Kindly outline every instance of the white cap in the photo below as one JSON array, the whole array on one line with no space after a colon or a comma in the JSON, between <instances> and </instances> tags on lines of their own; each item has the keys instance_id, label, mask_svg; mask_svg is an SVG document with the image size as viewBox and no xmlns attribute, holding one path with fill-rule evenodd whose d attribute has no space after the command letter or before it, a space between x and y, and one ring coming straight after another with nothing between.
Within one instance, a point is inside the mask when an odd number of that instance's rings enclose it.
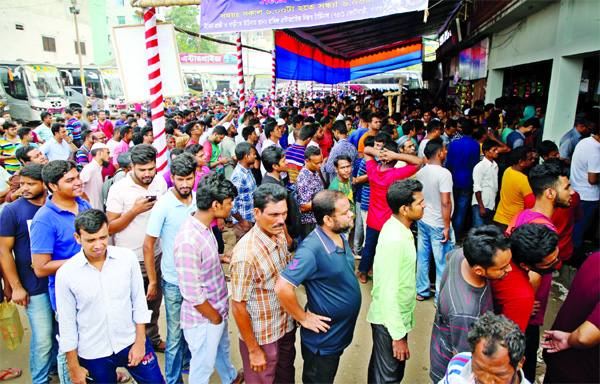
<instances>
[{"instance_id":1,"label":"white cap","mask_svg":"<svg viewBox=\"0 0 600 384\"><path fill-rule=\"evenodd\" d=\"M280 118L277 119L277 124L278 126L282 126L286 124L284 119Z\"/></svg>"},{"instance_id":2,"label":"white cap","mask_svg":"<svg viewBox=\"0 0 600 384\"><path fill-rule=\"evenodd\" d=\"M106 144L99 142L95 142L97 143L94 143L91 149L92 152L92 150L101 149L109 149L109 148Z\"/></svg>"}]
</instances>

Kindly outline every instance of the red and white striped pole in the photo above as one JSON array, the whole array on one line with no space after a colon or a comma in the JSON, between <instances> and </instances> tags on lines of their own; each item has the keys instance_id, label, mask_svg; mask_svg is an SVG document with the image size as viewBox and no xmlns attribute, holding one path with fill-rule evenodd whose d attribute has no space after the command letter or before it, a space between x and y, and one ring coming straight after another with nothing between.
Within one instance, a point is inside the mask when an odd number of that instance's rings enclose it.
<instances>
[{"instance_id":1,"label":"red and white striped pole","mask_svg":"<svg viewBox=\"0 0 600 384\"><path fill-rule=\"evenodd\" d=\"M149 8L144 8L145 37L147 61L147 67L150 90L151 116L154 140L153 144L158 153L156 163L158 173L166 171L167 163L167 150L165 128L165 121L161 73L160 68L160 58L158 44L156 21L156 12L154 7Z\"/></svg>"},{"instance_id":2,"label":"red and white striped pole","mask_svg":"<svg viewBox=\"0 0 600 384\"><path fill-rule=\"evenodd\" d=\"M299 105L298 102L298 80L296 80L294 84L294 106L298 106Z\"/></svg>"},{"instance_id":3,"label":"red and white striped pole","mask_svg":"<svg viewBox=\"0 0 600 384\"><path fill-rule=\"evenodd\" d=\"M245 86L243 70L242 45L241 32L236 32L236 42L237 54L238 76L239 103L240 113L244 113L245 101Z\"/></svg>"},{"instance_id":4,"label":"red and white striped pole","mask_svg":"<svg viewBox=\"0 0 600 384\"><path fill-rule=\"evenodd\" d=\"M276 96L276 53L274 48L272 51L272 73L271 90L270 94L271 98L271 102L274 107Z\"/></svg>"},{"instance_id":5,"label":"red and white striped pole","mask_svg":"<svg viewBox=\"0 0 600 384\"><path fill-rule=\"evenodd\" d=\"M312 99L314 96L313 91L314 81L311 81L310 86L310 98Z\"/></svg>"}]
</instances>

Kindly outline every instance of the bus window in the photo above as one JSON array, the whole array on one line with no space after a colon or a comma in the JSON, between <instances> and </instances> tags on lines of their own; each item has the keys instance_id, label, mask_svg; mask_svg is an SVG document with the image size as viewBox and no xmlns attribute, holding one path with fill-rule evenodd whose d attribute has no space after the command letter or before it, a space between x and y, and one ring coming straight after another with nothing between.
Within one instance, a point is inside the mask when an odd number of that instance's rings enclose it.
<instances>
[{"instance_id":1,"label":"bus window","mask_svg":"<svg viewBox=\"0 0 600 384\"><path fill-rule=\"evenodd\" d=\"M14 73L9 69L5 67L0 67L0 76L4 85L5 91L7 94L16 99L27 100L27 94L25 86L22 75L18 68Z\"/></svg>"}]
</instances>

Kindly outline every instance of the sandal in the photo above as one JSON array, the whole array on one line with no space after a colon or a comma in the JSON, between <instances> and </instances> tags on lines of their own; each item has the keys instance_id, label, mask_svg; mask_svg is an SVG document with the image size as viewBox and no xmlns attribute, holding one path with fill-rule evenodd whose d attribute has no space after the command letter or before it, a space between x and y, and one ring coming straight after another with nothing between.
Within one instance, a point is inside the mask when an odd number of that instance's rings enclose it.
<instances>
[{"instance_id":1,"label":"sandal","mask_svg":"<svg viewBox=\"0 0 600 384\"><path fill-rule=\"evenodd\" d=\"M3 381L13 379L18 377L21 376L21 371L22 370L18 369L9 368L4 370L0 371L0 381Z\"/></svg>"},{"instance_id":2,"label":"sandal","mask_svg":"<svg viewBox=\"0 0 600 384\"><path fill-rule=\"evenodd\" d=\"M356 275L360 283L365 284L366 284L368 279L367 274L366 274L362 272L358 271L357 270Z\"/></svg>"},{"instance_id":3,"label":"sandal","mask_svg":"<svg viewBox=\"0 0 600 384\"><path fill-rule=\"evenodd\" d=\"M130 381L131 377L127 372L117 371L117 382L120 383L126 383L126 382Z\"/></svg>"}]
</instances>

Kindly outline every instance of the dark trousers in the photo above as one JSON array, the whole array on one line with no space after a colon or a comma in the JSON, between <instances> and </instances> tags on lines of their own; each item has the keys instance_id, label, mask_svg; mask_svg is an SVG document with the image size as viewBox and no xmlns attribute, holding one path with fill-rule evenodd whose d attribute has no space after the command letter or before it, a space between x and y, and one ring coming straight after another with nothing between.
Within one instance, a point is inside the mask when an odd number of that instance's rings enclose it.
<instances>
[{"instance_id":1,"label":"dark trousers","mask_svg":"<svg viewBox=\"0 0 600 384\"><path fill-rule=\"evenodd\" d=\"M301 224L300 231L300 236L302 242L316 227L316 224L314 223L309 223L307 224Z\"/></svg>"},{"instance_id":2,"label":"dark trousers","mask_svg":"<svg viewBox=\"0 0 600 384\"><path fill-rule=\"evenodd\" d=\"M323 355L314 353L301 342L301 351L304 362L302 377L302 381L306 384L327 383L333 383L336 374L338 369L341 354L339 355Z\"/></svg>"},{"instance_id":3,"label":"dark trousers","mask_svg":"<svg viewBox=\"0 0 600 384\"><path fill-rule=\"evenodd\" d=\"M508 227L508 225L500 223L496 221L493 221L492 224L496 226L502 233L505 233L507 231Z\"/></svg>"},{"instance_id":4,"label":"dark trousers","mask_svg":"<svg viewBox=\"0 0 600 384\"><path fill-rule=\"evenodd\" d=\"M393 347L393 341L387 329L384 325L376 324L371 324L373 341L373 345L371 357L368 369L368 383L400 383L403 379L405 368L405 362L394 358Z\"/></svg>"},{"instance_id":5,"label":"dark trousers","mask_svg":"<svg viewBox=\"0 0 600 384\"><path fill-rule=\"evenodd\" d=\"M219 229L218 226L213 226L212 229L214 235L218 245L218 253L223 255L225 246L222 233Z\"/></svg>"},{"instance_id":6,"label":"dark trousers","mask_svg":"<svg viewBox=\"0 0 600 384\"><path fill-rule=\"evenodd\" d=\"M539 346L539 325L534 325L528 324L525 333L526 339L525 358L525 362L523 366L523 371L525 376L530 382L534 383L536 376L537 357L537 353Z\"/></svg>"},{"instance_id":7,"label":"dark trousers","mask_svg":"<svg viewBox=\"0 0 600 384\"><path fill-rule=\"evenodd\" d=\"M464 188L455 187L453 188L454 198L454 213L452 223L453 221L453 228L455 232L456 239L461 239L463 235L463 228L468 218L470 210L472 199L472 187L468 187Z\"/></svg>"},{"instance_id":8,"label":"dark trousers","mask_svg":"<svg viewBox=\"0 0 600 384\"><path fill-rule=\"evenodd\" d=\"M366 228L365 238L365 242L362 253L362 257L359 265L358 270L363 273L368 273L372 267L375 254L376 247L380 233L381 232L367 225Z\"/></svg>"},{"instance_id":9,"label":"dark trousers","mask_svg":"<svg viewBox=\"0 0 600 384\"><path fill-rule=\"evenodd\" d=\"M117 383L117 377L116 368L120 367L125 368L138 383L156 384L165 382L164 378L159 367L156 355L153 350L150 339L146 337L145 350L145 356L137 366L129 367L128 358L131 346L125 348L119 352L106 357L88 360L79 357L81 366L85 368L89 371L89 377L93 378L93 383Z\"/></svg>"},{"instance_id":10,"label":"dark trousers","mask_svg":"<svg viewBox=\"0 0 600 384\"><path fill-rule=\"evenodd\" d=\"M296 354L295 346L296 332L296 327L278 340L274 342L260 346L266 356L267 365L265 370L258 372L251 369L249 357L249 351L244 341L239 338L240 353L243 365L245 382L252 384L284 384L295 383L295 371L294 362Z\"/></svg>"}]
</instances>

